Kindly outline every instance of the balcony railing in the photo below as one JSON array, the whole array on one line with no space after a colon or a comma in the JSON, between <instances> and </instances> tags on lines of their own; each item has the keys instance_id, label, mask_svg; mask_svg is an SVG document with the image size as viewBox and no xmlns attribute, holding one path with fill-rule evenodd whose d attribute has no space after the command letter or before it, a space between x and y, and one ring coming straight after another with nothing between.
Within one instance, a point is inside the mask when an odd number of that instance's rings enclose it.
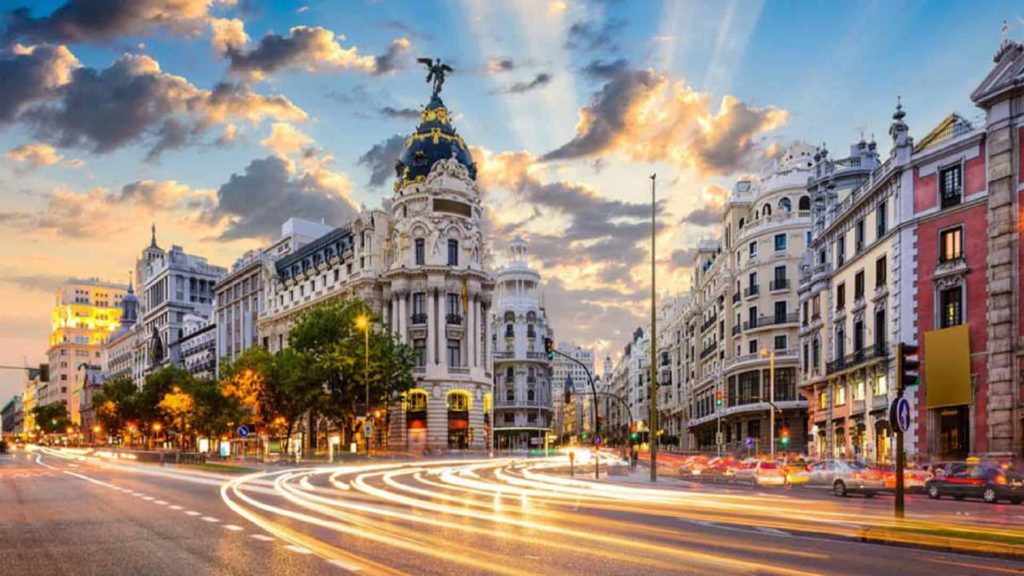
<instances>
[{"instance_id":1,"label":"balcony railing","mask_svg":"<svg viewBox=\"0 0 1024 576\"><path fill-rule=\"evenodd\" d=\"M941 196L941 209L945 209L951 207L956 206L962 203L962 189L957 189L948 192L944 191Z\"/></svg>"},{"instance_id":2,"label":"balcony railing","mask_svg":"<svg viewBox=\"0 0 1024 576\"><path fill-rule=\"evenodd\" d=\"M886 343L878 343L861 349L855 352L828 362L826 365L826 373L830 375L843 370L855 367L868 361L887 357L889 352L888 347Z\"/></svg>"},{"instance_id":3,"label":"balcony railing","mask_svg":"<svg viewBox=\"0 0 1024 576\"><path fill-rule=\"evenodd\" d=\"M463 321L463 316L459 314L446 314L446 323L449 325L462 325Z\"/></svg>"},{"instance_id":4,"label":"balcony railing","mask_svg":"<svg viewBox=\"0 0 1024 576\"><path fill-rule=\"evenodd\" d=\"M717 342L705 348L701 352L700 356L702 360L714 352L717 348Z\"/></svg>"},{"instance_id":5,"label":"balcony railing","mask_svg":"<svg viewBox=\"0 0 1024 576\"><path fill-rule=\"evenodd\" d=\"M731 330L732 335L735 336L740 334L742 326L739 324L734 324Z\"/></svg>"},{"instance_id":6,"label":"balcony railing","mask_svg":"<svg viewBox=\"0 0 1024 576\"><path fill-rule=\"evenodd\" d=\"M750 286L744 290L744 296L747 297L754 296L759 294L759 285L754 284Z\"/></svg>"},{"instance_id":7,"label":"balcony railing","mask_svg":"<svg viewBox=\"0 0 1024 576\"><path fill-rule=\"evenodd\" d=\"M543 360L547 359L547 354L543 352L527 351L527 358L535 360Z\"/></svg>"},{"instance_id":8,"label":"balcony railing","mask_svg":"<svg viewBox=\"0 0 1024 576\"><path fill-rule=\"evenodd\" d=\"M494 351L493 356L495 360L510 359L514 358L514 351Z\"/></svg>"},{"instance_id":9,"label":"balcony railing","mask_svg":"<svg viewBox=\"0 0 1024 576\"><path fill-rule=\"evenodd\" d=\"M744 322L743 329L746 330L775 325L794 323L798 323L798 313L792 311L792 313L772 315L770 316L761 316L751 321Z\"/></svg>"},{"instance_id":10,"label":"balcony railing","mask_svg":"<svg viewBox=\"0 0 1024 576\"><path fill-rule=\"evenodd\" d=\"M415 325L418 324L427 324L427 313L415 313L411 315L411 323Z\"/></svg>"},{"instance_id":11,"label":"balcony railing","mask_svg":"<svg viewBox=\"0 0 1024 576\"><path fill-rule=\"evenodd\" d=\"M713 315L701 324L701 332L705 331L709 328L714 325L717 320L717 315Z\"/></svg>"},{"instance_id":12,"label":"balcony railing","mask_svg":"<svg viewBox=\"0 0 1024 576\"><path fill-rule=\"evenodd\" d=\"M790 285L789 279L783 278L781 279L775 279L770 282L770 291L784 290L789 289Z\"/></svg>"},{"instance_id":13,"label":"balcony railing","mask_svg":"<svg viewBox=\"0 0 1024 576\"><path fill-rule=\"evenodd\" d=\"M737 303L739 302L741 298L741 294L739 292L735 292L732 296L732 301L733 303Z\"/></svg>"}]
</instances>

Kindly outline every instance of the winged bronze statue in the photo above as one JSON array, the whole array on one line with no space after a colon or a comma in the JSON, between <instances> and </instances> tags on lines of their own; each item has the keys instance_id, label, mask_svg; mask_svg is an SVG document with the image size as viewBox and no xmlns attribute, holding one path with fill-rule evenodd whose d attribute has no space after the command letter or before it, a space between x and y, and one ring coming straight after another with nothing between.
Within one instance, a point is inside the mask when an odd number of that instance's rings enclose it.
<instances>
[{"instance_id":1,"label":"winged bronze statue","mask_svg":"<svg viewBox=\"0 0 1024 576\"><path fill-rule=\"evenodd\" d=\"M453 68L446 64L442 63L440 58L437 58L432 61L430 57L421 57L416 60L425 65L429 71L426 80L427 84L433 82L433 96L437 96L441 92L446 73L453 72Z\"/></svg>"}]
</instances>

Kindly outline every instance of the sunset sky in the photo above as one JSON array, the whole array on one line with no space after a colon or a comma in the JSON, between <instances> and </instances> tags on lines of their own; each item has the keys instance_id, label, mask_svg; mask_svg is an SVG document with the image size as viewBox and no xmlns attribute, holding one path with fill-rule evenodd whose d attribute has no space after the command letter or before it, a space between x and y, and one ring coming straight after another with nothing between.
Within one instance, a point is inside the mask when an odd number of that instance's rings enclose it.
<instances>
[{"instance_id":1,"label":"sunset sky","mask_svg":"<svg viewBox=\"0 0 1024 576\"><path fill-rule=\"evenodd\" d=\"M226 267L245 251L269 243L289 215L342 224L362 205L377 206L390 194L394 157L430 96L417 56L441 57L455 68L441 93L480 168L493 251L498 256L517 233L529 241L557 338L597 347L598 358L617 355L649 308L649 174L657 171L659 186L659 286L672 295L687 290L689 255L697 240L714 234L716 213L735 177L755 171L789 142L827 143L835 156L861 137L876 135L882 154L889 154L888 127L897 95L901 95L912 134L920 137L952 111L976 117L968 95L990 68L1004 19L1013 38L1023 37L1020 2L755 2L596 1L188 0L1 0L3 40L0 74L0 364L43 361L55 288L68 276L125 281L155 222L161 246L176 244ZM21 374L0 373L0 405L21 388Z\"/></svg>"}]
</instances>

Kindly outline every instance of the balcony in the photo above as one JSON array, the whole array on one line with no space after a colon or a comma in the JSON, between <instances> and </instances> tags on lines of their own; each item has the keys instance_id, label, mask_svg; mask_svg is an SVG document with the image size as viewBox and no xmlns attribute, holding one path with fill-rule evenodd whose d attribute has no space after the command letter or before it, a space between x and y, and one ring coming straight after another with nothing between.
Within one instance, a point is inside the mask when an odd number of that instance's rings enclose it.
<instances>
[{"instance_id":1,"label":"balcony","mask_svg":"<svg viewBox=\"0 0 1024 576\"><path fill-rule=\"evenodd\" d=\"M458 314L448 313L450 314L446 314L446 324L451 325L463 325L463 316Z\"/></svg>"},{"instance_id":2,"label":"balcony","mask_svg":"<svg viewBox=\"0 0 1024 576\"><path fill-rule=\"evenodd\" d=\"M798 323L798 313L793 312L791 313L774 315L770 316L761 316L751 321L744 322L743 329L747 330L766 327L770 326L794 323Z\"/></svg>"},{"instance_id":3,"label":"balcony","mask_svg":"<svg viewBox=\"0 0 1024 576\"><path fill-rule=\"evenodd\" d=\"M940 205L942 209L953 207L961 204L963 195L962 193L962 189L957 188L956 190L942 191Z\"/></svg>"},{"instance_id":4,"label":"balcony","mask_svg":"<svg viewBox=\"0 0 1024 576\"><path fill-rule=\"evenodd\" d=\"M740 302L741 298L741 294L739 292L735 292L732 296L732 303L736 304L736 303Z\"/></svg>"},{"instance_id":5,"label":"balcony","mask_svg":"<svg viewBox=\"0 0 1024 576\"><path fill-rule=\"evenodd\" d=\"M889 349L886 343L879 343L861 349L853 353L831 361L826 364L826 373L829 375L842 371L850 369L873 360L888 358Z\"/></svg>"},{"instance_id":6,"label":"balcony","mask_svg":"<svg viewBox=\"0 0 1024 576\"><path fill-rule=\"evenodd\" d=\"M546 353L542 352L529 351L527 354L527 358L533 360L547 360L547 356Z\"/></svg>"},{"instance_id":7,"label":"balcony","mask_svg":"<svg viewBox=\"0 0 1024 576\"><path fill-rule=\"evenodd\" d=\"M423 313L415 313L411 315L411 322L413 325L422 324L427 324L427 314Z\"/></svg>"},{"instance_id":8,"label":"balcony","mask_svg":"<svg viewBox=\"0 0 1024 576\"><path fill-rule=\"evenodd\" d=\"M504 334L504 337L507 338L514 338L514 331L512 330L506 330Z\"/></svg>"},{"instance_id":9,"label":"balcony","mask_svg":"<svg viewBox=\"0 0 1024 576\"><path fill-rule=\"evenodd\" d=\"M514 358L514 351L493 351L493 358L496 360L503 360L510 359Z\"/></svg>"},{"instance_id":10,"label":"balcony","mask_svg":"<svg viewBox=\"0 0 1024 576\"><path fill-rule=\"evenodd\" d=\"M536 332L531 327L527 332L527 338L531 339L535 339L536 337Z\"/></svg>"},{"instance_id":11,"label":"balcony","mask_svg":"<svg viewBox=\"0 0 1024 576\"><path fill-rule=\"evenodd\" d=\"M732 327L731 332L733 336L735 336L740 335L742 326L740 324L736 324Z\"/></svg>"},{"instance_id":12,"label":"balcony","mask_svg":"<svg viewBox=\"0 0 1024 576\"><path fill-rule=\"evenodd\" d=\"M770 281L770 291L776 291L785 290L789 289L790 285L789 279L782 278Z\"/></svg>"},{"instance_id":13,"label":"balcony","mask_svg":"<svg viewBox=\"0 0 1024 576\"><path fill-rule=\"evenodd\" d=\"M750 297L755 296L759 294L759 285L754 284L750 286L744 290L744 297Z\"/></svg>"},{"instance_id":14,"label":"balcony","mask_svg":"<svg viewBox=\"0 0 1024 576\"><path fill-rule=\"evenodd\" d=\"M701 324L701 332L705 331L716 323L717 319L717 315L713 315Z\"/></svg>"},{"instance_id":15,"label":"balcony","mask_svg":"<svg viewBox=\"0 0 1024 576\"><path fill-rule=\"evenodd\" d=\"M717 342L715 342L710 345L702 350L700 356L701 360L705 359L708 356L715 352L717 348Z\"/></svg>"}]
</instances>

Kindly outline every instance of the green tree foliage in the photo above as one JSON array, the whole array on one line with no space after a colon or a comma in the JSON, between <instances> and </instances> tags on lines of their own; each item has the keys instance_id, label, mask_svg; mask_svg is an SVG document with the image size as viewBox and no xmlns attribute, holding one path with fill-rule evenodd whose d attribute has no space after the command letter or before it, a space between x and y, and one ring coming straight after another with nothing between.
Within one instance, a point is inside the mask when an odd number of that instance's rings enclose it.
<instances>
[{"instance_id":1,"label":"green tree foliage","mask_svg":"<svg viewBox=\"0 0 1024 576\"><path fill-rule=\"evenodd\" d=\"M62 402L55 402L50 404L34 407L33 412L37 425L46 433L64 433L71 423L65 404Z\"/></svg>"},{"instance_id":2,"label":"green tree foliage","mask_svg":"<svg viewBox=\"0 0 1024 576\"><path fill-rule=\"evenodd\" d=\"M108 380L102 384L100 391L95 394L92 399L92 405L98 420L105 430L115 433L121 430L131 421L137 421L139 417L138 398L138 389L129 378L123 377Z\"/></svg>"},{"instance_id":3,"label":"green tree foliage","mask_svg":"<svg viewBox=\"0 0 1024 576\"><path fill-rule=\"evenodd\" d=\"M309 355L319 369L325 393L317 408L318 413L347 430L364 408L367 381L363 371L368 371L371 407L388 405L395 394L409 390L414 384L412 369L415 363L415 353L410 347L400 342L389 330L373 330L373 324L378 322L364 302L354 299L330 302L313 308L300 317L289 333L288 341L291 349ZM356 326L359 316L366 316L370 320L369 351L366 355L366 334Z\"/></svg>"}]
</instances>

